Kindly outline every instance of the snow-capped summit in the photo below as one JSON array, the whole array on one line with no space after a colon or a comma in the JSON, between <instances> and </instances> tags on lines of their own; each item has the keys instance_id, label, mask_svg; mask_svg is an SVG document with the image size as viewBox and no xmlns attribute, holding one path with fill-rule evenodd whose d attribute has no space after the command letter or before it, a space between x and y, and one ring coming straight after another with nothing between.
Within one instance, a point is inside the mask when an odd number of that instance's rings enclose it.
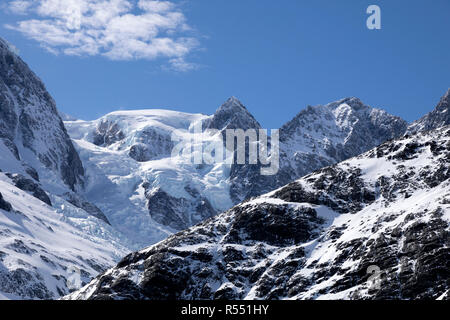
<instances>
[{"instance_id":1,"label":"snow-capped summit","mask_svg":"<svg viewBox=\"0 0 450 320\"><path fill-rule=\"evenodd\" d=\"M299 113L296 117L281 128L280 139L285 144L285 148L289 149L299 156L312 153L328 161L337 162L361 153L385 141L402 135L406 129L408 123L400 118L389 114L385 111L365 105L358 98L348 98L323 106L309 107Z\"/></svg>"},{"instance_id":2,"label":"snow-capped summit","mask_svg":"<svg viewBox=\"0 0 450 320\"><path fill-rule=\"evenodd\" d=\"M419 120L416 121L410 125L407 131L408 134L412 134L421 131L426 131L441 127L450 124L450 87L442 98L434 110Z\"/></svg>"},{"instance_id":3,"label":"snow-capped summit","mask_svg":"<svg viewBox=\"0 0 450 320\"><path fill-rule=\"evenodd\" d=\"M402 135L406 129L408 123L400 118L389 114L385 111L365 105L357 98L348 98L323 106L309 107L299 113L296 117L281 128L280 139L287 145L299 149L304 153L314 152L322 157L337 161L359 154L385 141Z\"/></svg>"},{"instance_id":4,"label":"snow-capped summit","mask_svg":"<svg viewBox=\"0 0 450 320\"><path fill-rule=\"evenodd\" d=\"M113 112L95 121L67 121L66 125L86 167L87 182L85 196L103 211L112 225L135 241L137 247L159 241L176 231L184 229L231 207L235 203L231 200L230 189L230 178L233 166L225 164L225 160L214 165L202 165L187 163L172 157L172 152L177 142L173 140L173 134L190 134L201 124L204 129L216 129L225 134L225 129L260 129L260 125L240 101L233 96L219 107L215 114L211 116L156 109Z\"/></svg>"}]
</instances>

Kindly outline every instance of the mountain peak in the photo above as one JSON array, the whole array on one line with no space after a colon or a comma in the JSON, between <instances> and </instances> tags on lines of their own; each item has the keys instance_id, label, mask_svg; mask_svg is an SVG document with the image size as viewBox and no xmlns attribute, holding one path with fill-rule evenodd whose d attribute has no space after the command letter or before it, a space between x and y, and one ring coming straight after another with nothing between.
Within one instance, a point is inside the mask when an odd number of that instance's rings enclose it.
<instances>
[{"instance_id":1,"label":"mountain peak","mask_svg":"<svg viewBox=\"0 0 450 320\"><path fill-rule=\"evenodd\" d=\"M207 124L205 128L223 130L228 129L241 129L245 130L252 129L258 129L262 127L253 116L246 108L240 100L233 96L220 106Z\"/></svg>"},{"instance_id":2,"label":"mountain peak","mask_svg":"<svg viewBox=\"0 0 450 320\"><path fill-rule=\"evenodd\" d=\"M6 51L15 55L18 56L19 50L13 45L4 39L0 37L0 51Z\"/></svg>"},{"instance_id":3,"label":"mountain peak","mask_svg":"<svg viewBox=\"0 0 450 320\"><path fill-rule=\"evenodd\" d=\"M242 109L246 111L248 111L247 110L243 104L239 99L234 96L231 96L226 102L222 104L216 112L217 113L221 111L229 110L230 109L237 110Z\"/></svg>"},{"instance_id":4,"label":"mountain peak","mask_svg":"<svg viewBox=\"0 0 450 320\"><path fill-rule=\"evenodd\" d=\"M448 110L450 109L450 87L441 99L437 107L437 109L441 111Z\"/></svg>"},{"instance_id":5,"label":"mountain peak","mask_svg":"<svg viewBox=\"0 0 450 320\"><path fill-rule=\"evenodd\" d=\"M353 110L357 111L365 109L370 109L372 108L368 106L363 103L359 98L355 97L348 97L331 103L325 106L335 110L345 104L346 105L347 105Z\"/></svg>"},{"instance_id":6,"label":"mountain peak","mask_svg":"<svg viewBox=\"0 0 450 320\"><path fill-rule=\"evenodd\" d=\"M438 104L434 110L423 117L419 120L411 124L408 129L407 134L412 134L421 131L427 131L445 126L450 125L450 87L444 95L440 100Z\"/></svg>"}]
</instances>

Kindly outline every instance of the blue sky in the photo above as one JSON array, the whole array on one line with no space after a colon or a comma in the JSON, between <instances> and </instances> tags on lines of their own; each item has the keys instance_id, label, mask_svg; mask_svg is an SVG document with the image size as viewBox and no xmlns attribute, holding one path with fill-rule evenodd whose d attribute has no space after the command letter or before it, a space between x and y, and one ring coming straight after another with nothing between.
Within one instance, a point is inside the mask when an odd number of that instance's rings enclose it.
<instances>
[{"instance_id":1,"label":"blue sky","mask_svg":"<svg viewBox=\"0 0 450 320\"><path fill-rule=\"evenodd\" d=\"M84 119L93 119L117 109L166 108L188 112L211 114L230 96L237 96L266 128L278 128L308 105L322 104L355 95L371 106L382 108L409 121L417 119L432 109L450 86L450 18L450 0L345 1L327 0L283 0L277 1L255 0L199 0L166 2L142 0L142 4L149 3L152 7L136 6L136 0L100 0L96 2L130 2L130 6L115 14L119 17L126 15L130 18L104 36L95 39L109 45L88 46L89 42L74 46L71 33L55 40L55 32L48 25L67 23L67 11L62 12L57 0L34 0L34 7L29 7L28 0L4 1L0 13L0 36L15 44L23 58L43 80L62 111ZM368 30L366 26L366 8L373 3L379 5L382 13L382 30ZM124 38L142 37L146 39L142 47L123 47ZM82 22L70 20L70 32L79 28L86 30ZM151 11L153 18L144 21L140 15ZM154 30L143 34L143 26ZM95 20L97 31L104 27ZM47 2L44 10L35 6ZM38 26L28 22L34 20L41 22ZM155 20L155 13L166 20ZM128 30L129 34L121 34L122 30ZM88 5L92 0L82 0ZM13 1L15 8L8 7Z\"/></svg>"}]
</instances>

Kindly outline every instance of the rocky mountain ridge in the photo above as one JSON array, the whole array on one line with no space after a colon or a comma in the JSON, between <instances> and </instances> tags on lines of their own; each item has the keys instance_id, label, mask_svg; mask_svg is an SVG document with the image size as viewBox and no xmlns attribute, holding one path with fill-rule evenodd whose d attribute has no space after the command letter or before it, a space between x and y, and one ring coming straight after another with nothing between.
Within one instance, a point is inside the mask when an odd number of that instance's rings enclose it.
<instances>
[{"instance_id":1,"label":"rocky mountain ridge","mask_svg":"<svg viewBox=\"0 0 450 320\"><path fill-rule=\"evenodd\" d=\"M40 178L59 179L73 191L83 184L84 169L77 153L74 148L63 123L57 112L55 103L40 80L16 54L10 50L10 45L0 38L0 136L2 147L7 149L15 158L17 166L22 167L23 173L34 179L38 177L37 173L41 173ZM56 177L48 176L52 172Z\"/></svg>"}]
</instances>

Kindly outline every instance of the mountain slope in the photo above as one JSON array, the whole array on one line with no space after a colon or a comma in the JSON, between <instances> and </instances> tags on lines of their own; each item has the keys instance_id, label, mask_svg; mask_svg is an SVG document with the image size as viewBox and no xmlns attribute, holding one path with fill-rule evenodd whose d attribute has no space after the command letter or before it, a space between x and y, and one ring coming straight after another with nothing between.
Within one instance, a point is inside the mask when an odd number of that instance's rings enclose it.
<instances>
[{"instance_id":1,"label":"mountain slope","mask_svg":"<svg viewBox=\"0 0 450 320\"><path fill-rule=\"evenodd\" d=\"M84 212L61 199L51 199L62 207L66 206L64 215L33 196L15 187L7 176L1 173L0 178L0 297L11 299L55 299L67 294L85 283L89 282L92 278L112 265L128 251L120 242L114 230L105 223L99 226L97 219L89 216ZM82 229L79 223L83 223ZM72 215L67 214L71 211Z\"/></svg>"},{"instance_id":2,"label":"mountain slope","mask_svg":"<svg viewBox=\"0 0 450 320\"><path fill-rule=\"evenodd\" d=\"M14 177L14 184L20 189L36 196L51 206L51 202L47 199L49 194L61 196L96 217L108 223L106 216L94 205L86 201L80 194L84 186L84 168L56 108L55 103L42 82L29 68L26 64L15 52L8 43L0 38L0 170Z\"/></svg>"},{"instance_id":3,"label":"mountain slope","mask_svg":"<svg viewBox=\"0 0 450 320\"><path fill-rule=\"evenodd\" d=\"M448 299L449 278L450 165L450 126L388 142L360 156L320 170L273 192L240 204L230 210L144 250L129 255L116 266L94 280L81 290L70 295L67 299L321 299Z\"/></svg>"}]
</instances>

